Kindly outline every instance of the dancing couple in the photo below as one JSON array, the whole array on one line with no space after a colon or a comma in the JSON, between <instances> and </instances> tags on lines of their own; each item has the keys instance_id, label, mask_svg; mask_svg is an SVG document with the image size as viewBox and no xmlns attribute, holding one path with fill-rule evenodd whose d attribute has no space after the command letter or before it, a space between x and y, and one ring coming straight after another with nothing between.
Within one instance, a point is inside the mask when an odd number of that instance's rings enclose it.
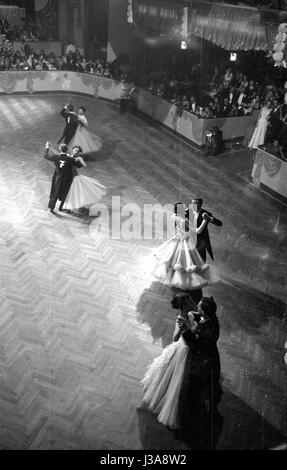
<instances>
[{"instance_id":1,"label":"dancing couple","mask_svg":"<svg viewBox=\"0 0 287 470\"><path fill-rule=\"evenodd\" d=\"M172 307L179 310L174 331L173 340L149 366L141 383L144 390L144 396L143 401L147 408L155 414L160 422L169 428L177 431L180 437L185 438L191 433L194 440L202 426L204 413L204 396L209 397L213 412L216 412L216 407L222 392L220 384L220 359L216 343L219 337L219 323L216 315L217 305L213 298L202 296L202 288L217 280L213 271L213 267L206 263L207 252L213 261L213 255L208 230L209 223L222 227L222 222L207 211L202 208L202 198L196 198L191 201L191 211L181 203L177 203L172 217L176 226L176 235L162 244L158 248L154 249L150 257L153 263L151 269L152 274L160 281L172 288L177 288L177 293L172 301ZM192 433L189 428L194 428Z\"/></svg>"},{"instance_id":2,"label":"dancing couple","mask_svg":"<svg viewBox=\"0 0 287 470\"><path fill-rule=\"evenodd\" d=\"M95 135L87 130L88 125L88 121L86 117L86 110L84 106L80 106L78 110L78 115L74 111L74 104L66 104L60 113L65 120L66 124L62 135L58 142L59 145L64 138L64 142L68 147L69 152L72 152L73 147L77 145L81 147L83 154L98 152L101 148L103 144L100 138Z\"/></svg>"},{"instance_id":3,"label":"dancing couple","mask_svg":"<svg viewBox=\"0 0 287 470\"><path fill-rule=\"evenodd\" d=\"M75 211L83 208L90 209L95 203L99 202L106 193L106 188L95 179L79 174L77 169L87 166L84 156L85 154L97 151L101 148L102 144L100 139L85 128L88 124L85 115L85 108L81 105L78 116L75 114L73 105L66 105L61 112L62 117L64 117L66 123L64 131L58 143L64 139L64 143L59 145L59 151L51 151L51 147L49 142L46 143L45 158L54 163L55 167L50 194L50 199L48 207L53 214L57 201L60 200L59 211Z\"/></svg>"},{"instance_id":4,"label":"dancing couple","mask_svg":"<svg viewBox=\"0 0 287 470\"><path fill-rule=\"evenodd\" d=\"M149 258L151 273L160 281L166 285L186 291L192 291L200 289L208 285L214 276L214 269L206 263L206 257L208 252L212 260L214 259L208 230L208 224L211 223L218 226L222 225L221 221L212 216L210 212L202 208L202 198L197 198L192 200L190 205L191 211L182 203L176 203L174 207L174 213L171 217L175 221L176 235L153 250Z\"/></svg>"}]
</instances>

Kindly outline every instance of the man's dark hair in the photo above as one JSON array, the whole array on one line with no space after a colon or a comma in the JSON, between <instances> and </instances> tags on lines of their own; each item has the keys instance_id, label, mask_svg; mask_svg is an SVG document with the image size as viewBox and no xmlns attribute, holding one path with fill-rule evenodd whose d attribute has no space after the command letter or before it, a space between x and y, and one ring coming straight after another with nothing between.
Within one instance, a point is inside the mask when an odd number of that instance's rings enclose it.
<instances>
[{"instance_id":1,"label":"man's dark hair","mask_svg":"<svg viewBox=\"0 0 287 470\"><path fill-rule=\"evenodd\" d=\"M68 146L65 144L61 144L59 147L62 153L66 153L68 150Z\"/></svg>"},{"instance_id":2,"label":"man's dark hair","mask_svg":"<svg viewBox=\"0 0 287 470\"><path fill-rule=\"evenodd\" d=\"M216 313L217 309L217 305L212 296L210 297L202 297L200 303L201 301L201 306L205 313L211 316L214 316Z\"/></svg>"},{"instance_id":3,"label":"man's dark hair","mask_svg":"<svg viewBox=\"0 0 287 470\"><path fill-rule=\"evenodd\" d=\"M198 204L202 205L203 204L203 200L200 198L196 198L192 199L192 204Z\"/></svg>"}]
</instances>

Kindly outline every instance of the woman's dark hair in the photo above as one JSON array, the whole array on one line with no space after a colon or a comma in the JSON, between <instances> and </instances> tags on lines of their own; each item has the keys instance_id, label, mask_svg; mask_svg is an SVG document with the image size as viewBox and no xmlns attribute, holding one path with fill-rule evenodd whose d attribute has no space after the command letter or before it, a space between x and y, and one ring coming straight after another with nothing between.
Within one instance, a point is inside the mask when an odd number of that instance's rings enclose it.
<instances>
[{"instance_id":1,"label":"woman's dark hair","mask_svg":"<svg viewBox=\"0 0 287 470\"><path fill-rule=\"evenodd\" d=\"M187 293L180 293L176 295L175 296L171 302L172 308L177 309L182 309L184 305L189 302L190 304L194 304L194 307L197 307L196 306L193 300L189 294Z\"/></svg>"},{"instance_id":2,"label":"woman's dark hair","mask_svg":"<svg viewBox=\"0 0 287 470\"><path fill-rule=\"evenodd\" d=\"M79 151L80 152L82 153L83 151L81 146L77 145L73 147L73 150L77 148Z\"/></svg>"},{"instance_id":3,"label":"woman's dark hair","mask_svg":"<svg viewBox=\"0 0 287 470\"><path fill-rule=\"evenodd\" d=\"M180 202L178 202L174 204L174 212L177 216L178 214L178 206L184 206L184 203Z\"/></svg>"},{"instance_id":4,"label":"woman's dark hair","mask_svg":"<svg viewBox=\"0 0 287 470\"><path fill-rule=\"evenodd\" d=\"M211 316L214 316L216 313L217 309L217 305L212 296L210 297L202 297L200 303L201 303L201 307L205 313Z\"/></svg>"},{"instance_id":5,"label":"woman's dark hair","mask_svg":"<svg viewBox=\"0 0 287 470\"><path fill-rule=\"evenodd\" d=\"M85 107L81 105L80 107L79 105L79 109L81 109L85 112L86 112L86 108Z\"/></svg>"}]
</instances>

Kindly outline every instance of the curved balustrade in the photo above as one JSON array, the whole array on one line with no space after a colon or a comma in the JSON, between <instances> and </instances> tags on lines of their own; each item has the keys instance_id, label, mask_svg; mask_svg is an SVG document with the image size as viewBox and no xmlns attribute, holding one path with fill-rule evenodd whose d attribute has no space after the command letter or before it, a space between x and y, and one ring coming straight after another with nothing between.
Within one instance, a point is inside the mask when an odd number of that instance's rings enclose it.
<instances>
[{"instance_id":1,"label":"curved balustrade","mask_svg":"<svg viewBox=\"0 0 287 470\"><path fill-rule=\"evenodd\" d=\"M0 94L27 93L47 93L51 92L56 93L78 93L97 98L113 101L120 98L121 92L121 83L117 81L103 77L94 75L67 71L4 71L0 73ZM172 131L181 135L188 140L200 147L205 145L206 130L216 125L222 129L224 140L236 139L250 134L250 130L254 129L258 116L258 111L255 111L251 116L205 119L200 118L186 111L179 115L178 108L174 105L163 99L153 95L143 89L137 88L137 109L165 126Z\"/></svg>"}]
</instances>

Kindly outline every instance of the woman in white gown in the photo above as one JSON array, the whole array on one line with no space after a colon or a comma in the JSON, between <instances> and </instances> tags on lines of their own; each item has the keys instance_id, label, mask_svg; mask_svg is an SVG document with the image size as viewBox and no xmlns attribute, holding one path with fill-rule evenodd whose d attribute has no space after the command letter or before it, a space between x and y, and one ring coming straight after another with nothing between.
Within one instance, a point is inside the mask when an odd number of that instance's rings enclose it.
<instances>
[{"instance_id":1,"label":"woman in white gown","mask_svg":"<svg viewBox=\"0 0 287 470\"><path fill-rule=\"evenodd\" d=\"M184 290L193 290L202 288L208 285L211 281L211 267L203 261L196 247L196 234L201 232L208 222L204 220L199 228L188 227L188 220L177 215L177 206L181 204L175 204L175 213L170 217L175 221L176 231L176 235L163 243L158 247L153 249L147 260L148 269L150 273L160 281L166 285Z\"/></svg>"},{"instance_id":2,"label":"woman in white gown","mask_svg":"<svg viewBox=\"0 0 287 470\"><path fill-rule=\"evenodd\" d=\"M154 359L148 368L143 380L141 382L144 392L143 401L150 411L156 414L158 421L171 429L179 429L179 408L180 394L186 362L189 348L181 334L178 322L179 319L184 319L188 327L192 329L196 327L194 316L190 310L194 310L195 306L190 296L185 293L179 293L172 302L173 308L179 308L180 312L177 317L176 324L173 336L173 342L162 351L161 355Z\"/></svg>"},{"instance_id":3,"label":"woman in white gown","mask_svg":"<svg viewBox=\"0 0 287 470\"><path fill-rule=\"evenodd\" d=\"M84 106L80 106L79 109L78 115L77 115L79 122L76 132L74 136L71 140L68 147L71 153L74 146L81 146L83 154L89 153L96 152L100 150L103 144L102 140L94 134L87 130L88 124L87 119L85 115L86 111Z\"/></svg>"},{"instance_id":4,"label":"woman in white gown","mask_svg":"<svg viewBox=\"0 0 287 470\"><path fill-rule=\"evenodd\" d=\"M259 145L263 145L265 140L265 137L269 120L268 121L268 116L269 116L272 109L272 103L271 101L267 101L266 105L263 106L260 112L256 126L251 139L248 145L249 149L257 149Z\"/></svg>"},{"instance_id":5,"label":"woman in white gown","mask_svg":"<svg viewBox=\"0 0 287 470\"><path fill-rule=\"evenodd\" d=\"M63 209L73 211L82 208L86 208L88 209L96 203L99 202L106 193L106 187L102 185L96 180L92 178L88 177L84 175L79 174L75 168L75 175L68 194L64 203ZM83 152L80 146L75 146L72 153L72 158L75 158L80 161L83 167L86 167L87 165L83 158L79 155Z\"/></svg>"}]
</instances>

